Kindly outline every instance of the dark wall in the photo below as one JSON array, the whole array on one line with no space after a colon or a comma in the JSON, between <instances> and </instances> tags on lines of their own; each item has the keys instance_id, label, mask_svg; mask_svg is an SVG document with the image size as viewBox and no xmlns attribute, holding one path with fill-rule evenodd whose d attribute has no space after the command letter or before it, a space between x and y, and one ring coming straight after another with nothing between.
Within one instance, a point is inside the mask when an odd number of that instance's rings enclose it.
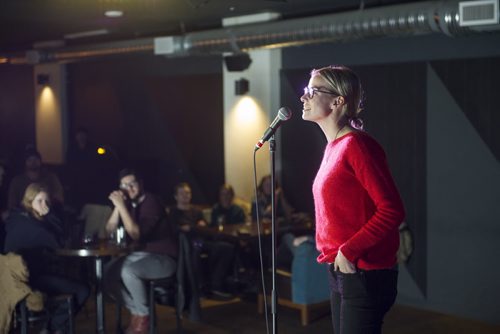
<instances>
[{"instance_id":1,"label":"dark wall","mask_svg":"<svg viewBox=\"0 0 500 334\"><path fill-rule=\"evenodd\" d=\"M500 277L500 269L492 264L500 255L498 221L500 214L498 203L500 197L499 132L495 130L500 124L497 101L500 65L500 35L495 34L452 38L437 35L395 39L384 39L285 49L283 53L283 71L282 101L298 111L302 108L298 100L309 78L310 69L333 64L344 64L353 68L360 76L367 92L366 109L363 116L367 130L379 140L386 150L391 168L403 198L407 212L406 218L414 235L414 251L408 263L400 266L398 303L406 304L495 323L499 323L496 312L500 307L500 293L496 287ZM311 183L320 160L325 143L320 130L300 120L300 112L296 112L294 119L282 127L284 157L288 171L284 168L283 184L287 193L297 202L304 195L304 204L293 203L311 209Z\"/></svg>"},{"instance_id":2,"label":"dark wall","mask_svg":"<svg viewBox=\"0 0 500 334\"><path fill-rule=\"evenodd\" d=\"M31 66L19 66L21 65L10 66L2 65L0 68L0 164L4 165L6 172L4 176L3 182L0 186L0 210L6 206L8 185L12 177L18 172L22 165L20 160L22 160L23 152L26 146L35 144L35 124L33 74L33 70Z\"/></svg>"},{"instance_id":3,"label":"dark wall","mask_svg":"<svg viewBox=\"0 0 500 334\"><path fill-rule=\"evenodd\" d=\"M443 82L451 95L469 121L478 132L479 135L500 163L500 132L497 127L500 126L499 97L498 89L500 89L500 57L492 58L462 59L442 61L435 61L430 63L435 72Z\"/></svg>"},{"instance_id":4,"label":"dark wall","mask_svg":"<svg viewBox=\"0 0 500 334\"><path fill-rule=\"evenodd\" d=\"M125 59L74 64L68 67L70 124L71 129L81 126L88 128L92 139L98 144L110 147L111 153L118 158L115 169L127 165L133 165L143 173L147 188L159 194L169 202L173 201L172 192L175 184L182 181L192 183L195 202L210 203L215 201L215 191L224 180L223 144L222 77L220 73L220 60L201 59L209 64L202 70L196 72L196 66L190 66L186 59L173 60L157 57L142 57L135 59ZM116 186L116 172L111 177L113 183L107 187ZM174 73L182 68L186 69L183 76ZM218 64L219 72L215 70L214 64Z\"/></svg>"},{"instance_id":5,"label":"dark wall","mask_svg":"<svg viewBox=\"0 0 500 334\"><path fill-rule=\"evenodd\" d=\"M20 150L22 151L26 145L35 143L35 117L33 71L31 66L5 66L0 66L0 90L1 94L0 101L0 160L5 159L12 161Z\"/></svg>"},{"instance_id":6,"label":"dark wall","mask_svg":"<svg viewBox=\"0 0 500 334\"><path fill-rule=\"evenodd\" d=\"M353 66L352 69L359 75L366 93L365 109L361 114L365 126L365 130L377 139L385 149L390 167L406 207L406 221L413 231L421 253L419 257L414 257L408 266L422 291L426 291L425 245L426 241L425 171L426 161L425 149L426 121L425 113L426 101L425 91L426 85L426 63L403 64L370 66ZM285 83L282 87L284 103L297 111L292 120L282 127L283 171L283 187L295 208L314 213L311 191L313 179L322 159L326 139L316 124L302 121L301 114L302 105L298 98L303 87L308 84L310 69L296 70L284 70L282 76Z\"/></svg>"},{"instance_id":7,"label":"dark wall","mask_svg":"<svg viewBox=\"0 0 500 334\"><path fill-rule=\"evenodd\" d=\"M499 125L496 91L500 84L500 57L494 57L429 63L427 89L427 161L427 196L428 254L427 263L429 275L426 304L432 308L468 317L499 323L498 312L500 308L500 291L497 287L500 280L500 269L494 264L500 256L500 205L500 169L498 132L494 131Z\"/></svg>"}]
</instances>

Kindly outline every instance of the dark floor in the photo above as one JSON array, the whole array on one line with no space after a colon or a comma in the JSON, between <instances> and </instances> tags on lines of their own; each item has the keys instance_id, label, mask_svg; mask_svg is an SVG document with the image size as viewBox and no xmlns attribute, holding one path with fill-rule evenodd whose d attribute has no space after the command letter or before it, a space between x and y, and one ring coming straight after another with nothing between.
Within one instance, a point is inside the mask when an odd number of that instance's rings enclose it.
<instances>
[{"instance_id":1,"label":"dark floor","mask_svg":"<svg viewBox=\"0 0 500 334\"><path fill-rule=\"evenodd\" d=\"M397 305L387 314L383 334L424 334L446 334L450 333L457 334L496 334L500 333L500 326L494 326L471 320L451 316L404 306ZM258 315L256 304L253 300L244 300L237 299L227 302L217 302L209 300L202 300L203 314L203 323L193 323L186 319L183 320L184 333L223 334L229 333L240 334L266 333L266 329L264 316ZM333 333L329 316L323 316L304 327L300 323L299 311L281 307L278 310L277 332L289 334L302 333L306 334L321 333ZM76 334L90 334L95 333L95 312L93 300L89 300L86 306L78 316L76 320ZM172 309L162 306L157 306L157 312L160 318L158 333L176 333L175 316ZM115 333L115 310L113 304L106 304L106 325L107 333ZM123 311L123 325L126 325L128 318L127 312ZM37 329L33 327L31 333L38 333Z\"/></svg>"}]
</instances>

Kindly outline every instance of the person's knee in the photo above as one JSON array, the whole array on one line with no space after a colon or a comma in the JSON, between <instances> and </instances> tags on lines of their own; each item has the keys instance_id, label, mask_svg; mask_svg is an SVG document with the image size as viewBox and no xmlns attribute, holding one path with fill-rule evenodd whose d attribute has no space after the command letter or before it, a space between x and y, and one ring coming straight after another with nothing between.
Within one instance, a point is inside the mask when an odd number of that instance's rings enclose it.
<instances>
[{"instance_id":1,"label":"person's knee","mask_svg":"<svg viewBox=\"0 0 500 334\"><path fill-rule=\"evenodd\" d=\"M124 269L124 270L121 271L121 279L123 282L127 282L133 280L138 279L138 278L133 271Z\"/></svg>"}]
</instances>

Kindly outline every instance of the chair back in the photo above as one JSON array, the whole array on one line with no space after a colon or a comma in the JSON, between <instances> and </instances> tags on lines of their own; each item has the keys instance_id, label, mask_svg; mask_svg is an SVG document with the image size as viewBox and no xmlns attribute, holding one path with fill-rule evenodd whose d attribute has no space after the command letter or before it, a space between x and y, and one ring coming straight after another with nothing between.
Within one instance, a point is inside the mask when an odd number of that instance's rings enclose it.
<instances>
[{"instance_id":1,"label":"chair back","mask_svg":"<svg viewBox=\"0 0 500 334\"><path fill-rule=\"evenodd\" d=\"M179 247L177 262L177 268L175 277L170 277L152 280L148 280L150 286L154 291L149 292L153 294L150 297L157 303L174 306L178 315L182 314L184 310L188 310L190 320L197 321L201 320L201 310L198 283L193 264L193 256L191 242L189 238L183 232L178 235Z\"/></svg>"},{"instance_id":2,"label":"chair back","mask_svg":"<svg viewBox=\"0 0 500 334\"><path fill-rule=\"evenodd\" d=\"M292 265L292 302L300 304L313 304L329 300L330 296L327 271L328 269L326 265L317 263L316 259L319 254L314 243L304 242L296 249Z\"/></svg>"},{"instance_id":3,"label":"chair back","mask_svg":"<svg viewBox=\"0 0 500 334\"><path fill-rule=\"evenodd\" d=\"M84 221L84 235L96 235L100 238L106 238L106 231L105 229L106 223L110 216L112 212L112 210L109 206L96 204L85 204L82 209L80 214L78 218Z\"/></svg>"},{"instance_id":4,"label":"chair back","mask_svg":"<svg viewBox=\"0 0 500 334\"><path fill-rule=\"evenodd\" d=\"M179 235L179 249L177 273L178 286L179 292L178 296L182 299L182 303L178 303L178 307L182 307L181 311L186 308L188 309L190 321L201 321L201 311L199 291L198 282L194 268L194 254L192 250L192 245L191 241L186 234L181 232Z\"/></svg>"}]
</instances>

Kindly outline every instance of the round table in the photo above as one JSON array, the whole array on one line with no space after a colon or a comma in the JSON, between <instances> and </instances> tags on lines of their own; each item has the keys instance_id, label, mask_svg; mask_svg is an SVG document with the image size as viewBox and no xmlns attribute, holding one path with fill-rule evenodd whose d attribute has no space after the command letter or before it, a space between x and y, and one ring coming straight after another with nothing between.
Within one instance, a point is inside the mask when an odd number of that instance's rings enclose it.
<instances>
[{"instance_id":1,"label":"round table","mask_svg":"<svg viewBox=\"0 0 500 334\"><path fill-rule=\"evenodd\" d=\"M105 317L102 287L103 268L102 267L102 259L107 257L124 255L129 253L134 250L134 245L117 245L114 243L101 240L98 244L86 246L70 248L63 248L56 250L56 254L61 256L78 257L92 257L94 260L95 268L96 290L95 288L96 296L96 333L105 333Z\"/></svg>"}]
</instances>

